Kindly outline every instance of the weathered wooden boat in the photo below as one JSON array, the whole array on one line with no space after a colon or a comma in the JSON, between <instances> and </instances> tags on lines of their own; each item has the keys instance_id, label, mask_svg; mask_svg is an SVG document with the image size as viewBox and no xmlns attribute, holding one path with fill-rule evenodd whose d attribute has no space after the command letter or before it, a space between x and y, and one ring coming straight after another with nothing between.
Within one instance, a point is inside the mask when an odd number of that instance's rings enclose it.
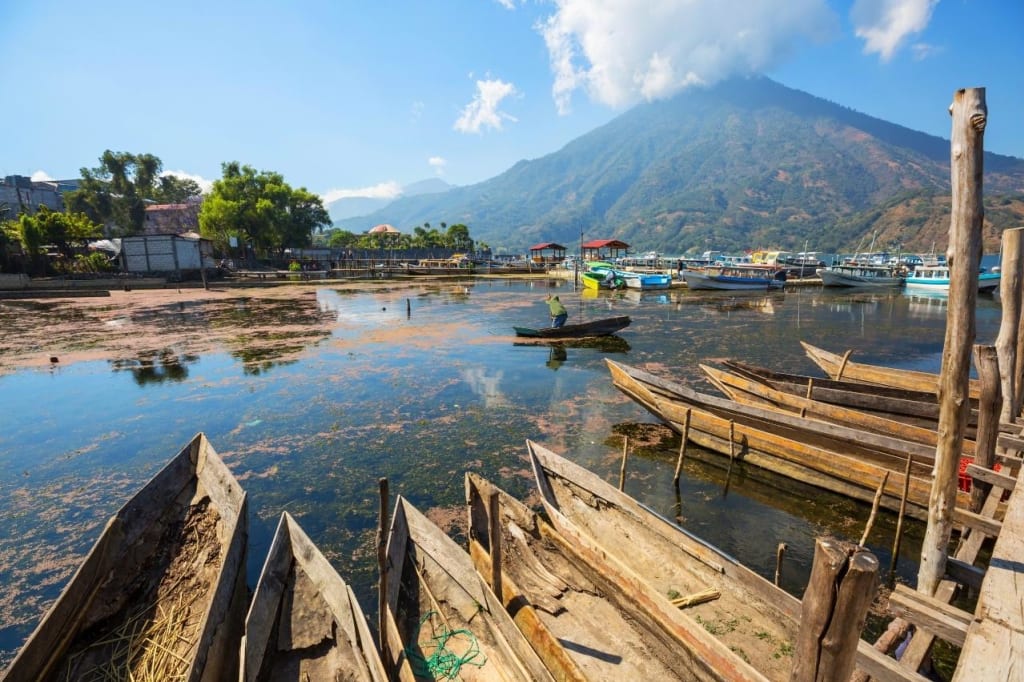
<instances>
[{"instance_id":1,"label":"weathered wooden boat","mask_svg":"<svg viewBox=\"0 0 1024 682\"><path fill-rule=\"evenodd\" d=\"M614 269L609 268L607 269L593 269L580 273L582 283L585 288L596 290L608 290L625 288L626 282L620 277L619 277Z\"/></svg>"},{"instance_id":2,"label":"weathered wooden boat","mask_svg":"<svg viewBox=\"0 0 1024 682\"><path fill-rule=\"evenodd\" d=\"M418 679L439 679L443 675L466 680L553 680L552 676L496 597L475 570L468 554L404 498L398 496L387 543L387 598L385 659L395 679L411 682Z\"/></svg>"},{"instance_id":3,"label":"weathered wooden boat","mask_svg":"<svg viewBox=\"0 0 1024 682\"><path fill-rule=\"evenodd\" d=\"M745 290L760 291L784 288L787 270L771 266L749 264L741 265L721 265L710 265L700 269L685 269L682 274L688 288L696 290L720 290L741 291Z\"/></svg>"},{"instance_id":4,"label":"weathered wooden boat","mask_svg":"<svg viewBox=\"0 0 1024 682\"><path fill-rule=\"evenodd\" d=\"M880 504L890 510L899 510L907 455L913 454L916 462L908 483L907 514L920 519L926 519L931 486L930 473L935 450L919 444L824 423L815 423L705 395L638 369L606 359L615 385L677 432L682 433L689 414L688 438L700 446L728 457L732 461L739 459L789 477L869 503L885 478L886 482ZM962 497L959 502L965 506L968 498Z\"/></svg>"},{"instance_id":5,"label":"weathered wooden boat","mask_svg":"<svg viewBox=\"0 0 1024 682\"><path fill-rule=\"evenodd\" d=\"M234 678L244 613L247 521L246 494L201 432L108 521L97 542L4 674L4 680L85 679L124 679L147 671L147 679L218 680Z\"/></svg>"},{"instance_id":6,"label":"weathered wooden boat","mask_svg":"<svg viewBox=\"0 0 1024 682\"><path fill-rule=\"evenodd\" d=\"M822 402L847 407L931 429L937 428L938 406L936 394L865 383L778 372L762 367L733 360L723 360L722 364L734 373L783 392L806 397ZM978 417L974 409L968 423L971 436Z\"/></svg>"},{"instance_id":7,"label":"weathered wooden boat","mask_svg":"<svg viewBox=\"0 0 1024 682\"><path fill-rule=\"evenodd\" d=\"M240 652L240 682L259 682L263 680L356 680L367 682L386 682L387 677L362 610L353 592L294 519L286 511L281 517L255 589L247 617Z\"/></svg>"},{"instance_id":8,"label":"weathered wooden boat","mask_svg":"<svg viewBox=\"0 0 1024 682\"><path fill-rule=\"evenodd\" d=\"M948 266L943 264L919 265L906 277L906 286L908 290L915 290L948 293L950 288L950 270ZM997 271L993 272L982 269L978 275L978 292L992 292L1000 286L1001 273Z\"/></svg>"},{"instance_id":9,"label":"weathered wooden boat","mask_svg":"<svg viewBox=\"0 0 1024 682\"><path fill-rule=\"evenodd\" d=\"M873 365L849 361L850 351L843 355L839 355L814 346L801 340L806 355L833 379L843 379L937 394L938 386L938 375L933 373ZM970 398L977 399L980 394L980 387L978 381L971 379L970 384Z\"/></svg>"},{"instance_id":10,"label":"weathered wooden boat","mask_svg":"<svg viewBox=\"0 0 1024 682\"><path fill-rule=\"evenodd\" d=\"M616 559L598 555L598 546L571 530L561 534L521 503L478 476L467 474L466 482L470 521L470 548L480 575L491 576L491 551L500 534L501 588L504 602L558 679L649 680L762 680L767 679L711 635L696 621L679 612L666 595L656 593ZM497 524L489 515L490 495L497 495Z\"/></svg>"},{"instance_id":11,"label":"weathered wooden boat","mask_svg":"<svg viewBox=\"0 0 1024 682\"><path fill-rule=\"evenodd\" d=\"M631 324L631 318L627 316L619 316L575 324L568 324L555 328L550 327L540 328L514 327L516 336L521 337L553 339L566 338L574 338L609 335L618 332Z\"/></svg>"},{"instance_id":12,"label":"weathered wooden boat","mask_svg":"<svg viewBox=\"0 0 1024 682\"><path fill-rule=\"evenodd\" d=\"M788 679L793 659L782 654L796 638L800 613L800 601L766 580L715 547L655 514L596 475L529 440L527 445L538 489L548 517L559 532L569 537L581 532L642 578L652 592L662 595L691 595L714 589L719 597L686 608L682 614L701 623L724 645L734 651L741 650L756 669L770 679ZM714 627L720 623L735 623L736 627Z\"/></svg>"},{"instance_id":13,"label":"weathered wooden boat","mask_svg":"<svg viewBox=\"0 0 1024 682\"><path fill-rule=\"evenodd\" d=\"M915 425L855 409L820 401L773 389L769 386L733 373L701 364L700 367L711 383L733 400L744 405L756 406L774 410L787 414L795 414L802 418L814 419L840 425L848 426L923 444L934 448L939 440L935 429ZM969 457L973 457L976 447L974 440L964 440L962 452Z\"/></svg>"},{"instance_id":14,"label":"weathered wooden boat","mask_svg":"<svg viewBox=\"0 0 1024 682\"><path fill-rule=\"evenodd\" d=\"M686 612L713 626L719 622L741 625L737 627L715 628L717 637L734 651L742 651L758 670L770 677L785 676L793 663L785 654L799 630L802 604L797 598L766 580L714 546L665 519L631 497L611 486L593 473L528 440L531 462L541 498L548 516L559 531L565 526L565 535L582 534L601 547L603 552L626 564L645 580L654 592L679 591L678 586L685 585L687 590L713 589L722 595L718 600L688 606ZM881 679L894 679L898 664L861 639L858 645L856 664L859 669Z\"/></svg>"}]
</instances>

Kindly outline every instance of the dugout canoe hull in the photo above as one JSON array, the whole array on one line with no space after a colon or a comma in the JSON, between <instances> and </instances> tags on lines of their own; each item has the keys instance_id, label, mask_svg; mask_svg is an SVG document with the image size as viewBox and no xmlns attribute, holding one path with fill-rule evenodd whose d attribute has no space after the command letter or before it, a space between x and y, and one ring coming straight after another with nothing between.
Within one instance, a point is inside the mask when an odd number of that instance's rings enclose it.
<instances>
[{"instance_id":1,"label":"dugout canoe hull","mask_svg":"<svg viewBox=\"0 0 1024 682\"><path fill-rule=\"evenodd\" d=\"M556 526L568 522L603 548L606 553L639 570L655 591L659 591L681 579L673 574L687 566L700 576L701 584L716 586L724 595L733 594L743 602L727 610L740 622L757 623L752 629L757 640L763 642L772 638L797 636L802 614L802 604L797 598L771 583L708 543L665 519L631 497L613 487L591 472L528 440L528 447L539 492L548 515ZM895 662L861 639L858 645L857 667L881 680L899 671ZM762 622L766 618L775 621L767 625ZM768 658L761 655L760 666ZM752 653L746 642L745 653Z\"/></svg>"},{"instance_id":2,"label":"dugout canoe hull","mask_svg":"<svg viewBox=\"0 0 1024 682\"><path fill-rule=\"evenodd\" d=\"M466 476L472 554L482 575L490 575L491 542L487 504L490 493L498 494L502 547L503 595L510 611L518 610L523 603L531 606L556 643L563 642L575 669L556 669L558 679L591 679L763 680L767 679L710 634L699 623L685 615L620 562L600 551L597 545L568 525L557 530L522 504L482 478L471 473Z\"/></svg>"},{"instance_id":3,"label":"dugout canoe hull","mask_svg":"<svg viewBox=\"0 0 1024 682\"><path fill-rule=\"evenodd\" d=\"M682 433L687 411L690 416L688 439L704 448L815 486L870 503L884 478L888 474L880 504L886 509L898 511L903 490L905 457L862 450L857 456L804 442L796 438L775 433L775 428L768 429L716 414L703 403L730 402L697 393L700 399L691 403L667 398L661 386L667 385L674 389L683 388L637 369L606 359L615 385L678 433ZM909 480L906 514L926 521L931 486L930 479L917 464ZM965 507L969 499L960 492L957 502Z\"/></svg>"},{"instance_id":4,"label":"dugout canoe hull","mask_svg":"<svg viewBox=\"0 0 1024 682\"><path fill-rule=\"evenodd\" d=\"M161 579L175 557L168 557L168 540L184 548L191 537L179 538L172 533L188 534L181 529L201 506L205 514L215 514L216 551L210 550L208 556L211 580L205 593L183 595L197 598L194 620L198 621L180 678L194 682L234 678L244 613L247 528L247 495L201 432L111 518L87 556L6 671L2 679L13 681L46 679L60 669L74 677L84 676L85 671L68 666L70 653L85 650L91 642L108 637L115 624L141 608L152 608L151 604L140 605L131 601L149 587L136 586L135 579L144 574Z\"/></svg>"},{"instance_id":5,"label":"dugout canoe hull","mask_svg":"<svg viewBox=\"0 0 1024 682\"><path fill-rule=\"evenodd\" d=\"M934 448L937 444L938 438L935 430L887 418L874 414L819 401L783 392L736 374L701 364L700 368L712 384L733 400L741 404L773 410L783 414L796 415L844 426L863 429L879 434L895 436L900 439L919 443ZM976 445L971 439L963 442L963 455L970 457L974 456Z\"/></svg>"},{"instance_id":6,"label":"dugout canoe hull","mask_svg":"<svg viewBox=\"0 0 1024 682\"><path fill-rule=\"evenodd\" d=\"M681 613L696 623L741 622L745 626L736 630L723 628L714 635L726 647L743 650L756 669L770 679L789 679L789 662L774 655L796 638L801 608L799 600L755 573L712 545L664 519L592 473L532 441L527 444L538 490L548 516L559 531L567 535L582 534L643 579L652 593L667 595L671 592L687 595L714 588L721 595L718 599L690 607Z\"/></svg>"},{"instance_id":7,"label":"dugout canoe hull","mask_svg":"<svg viewBox=\"0 0 1024 682\"><path fill-rule=\"evenodd\" d=\"M288 513L284 512L281 517L256 586L246 619L240 652L240 682L286 679L332 680L337 679L384 682L388 679L362 610L353 592L299 525Z\"/></svg>"},{"instance_id":8,"label":"dugout canoe hull","mask_svg":"<svg viewBox=\"0 0 1024 682\"><path fill-rule=\"evenodd\" d=\"M450 632L460 630L470 633L485 662L482 669L467 663L463 668L463 679L544 680L554 680L494 594L476 572L468 554L403 497L398 496L387 541L387 598L385 663L395 679L411 682L424 677L415 675L432 656L431 629Z\"/></svg>"},{"instance_id":9,"label":"dugout canoe hull","mask_svg":"<svg viewBox=\"0 0 1024 682\"><path fill-rule=\"evenodd\" d=\"M833 379L846 379L866 383L938 394L939 376L933 373L873 365L851 361L848 356L833 353L801 341L802 346L807 356ZM972 399L977 400L980 395L980 386L977 380L971 380L969 393Z\"/></svg>"},{"instance_id":10,"label":"dugout canoe hull","mask_svg":"<svg viewBox=\"0 0 1024 682\"><path fill-rule=\"evenodd\" d=\"M563 339L611 335L625 328L631 324L631 318L627 316L620 316L575 324L568 324L555 328L550 327L538 328L514 327L515 332L517 337L522 337L548 339Z\"/></svg>"}]
</instances>

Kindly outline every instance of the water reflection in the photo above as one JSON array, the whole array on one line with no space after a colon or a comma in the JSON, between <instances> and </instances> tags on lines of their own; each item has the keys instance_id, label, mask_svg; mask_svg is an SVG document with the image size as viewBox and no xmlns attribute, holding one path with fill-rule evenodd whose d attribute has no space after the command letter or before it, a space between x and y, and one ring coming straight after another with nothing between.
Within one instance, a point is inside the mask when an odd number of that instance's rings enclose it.
<instances>
[{"instance_id":1,"label":"water reflection","mask_svg":"<svg viewBox=\"0 0 1024 682\"><path fill-rule=\"evenodd\" d=\"M185 353L179 354L172 349L166 348L161 350L144 352L136 359L120 359L109 361L114 371L130 371L137 385L142 386L152 383L161 383L166 381L177 382L183 381L188 378L188 365L195 363L199 360L199 356Z\"/></svg>"}]
</instances>

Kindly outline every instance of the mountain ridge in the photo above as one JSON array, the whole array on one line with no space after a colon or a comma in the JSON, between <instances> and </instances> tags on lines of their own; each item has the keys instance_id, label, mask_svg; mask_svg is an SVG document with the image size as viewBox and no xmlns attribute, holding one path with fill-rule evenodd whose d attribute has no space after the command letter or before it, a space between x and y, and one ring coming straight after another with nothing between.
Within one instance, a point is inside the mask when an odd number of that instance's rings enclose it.
<instances>
[{"instance_id":1,"label":"mountain ridge","mask_svg":"<svg viewBox=\"0 0 1024 682\"><path fill-rule=\"evenodd\" d=\"M494 178L439 194L402 198L359 222L341 221L338 226L355 231L370 222L389 222L403 229L426 222L465 223L474 238L498 250L522 250L542 240L574 245L583 233L586 238L617 238L629 243L635 251L655 249L669 254L711 248L735 249L765 246L794 249L808 243L820 250L838 250L862 239L899 197L917 198L919 211L927 202L929 219L915 230L888 225L891 238L923 249L917 238L932 240L942 216L934 211L936 199L949 195L949 141L860 113L763 78L729 80L712 88L638 106L547 155L531 160L522 160ZM1024 221L1024 159L985 153L985 194L1011 196L999 219L1007 224ZM1000 226L992 224L985 234L996 241Z\"/></svg>"}]
</instances>

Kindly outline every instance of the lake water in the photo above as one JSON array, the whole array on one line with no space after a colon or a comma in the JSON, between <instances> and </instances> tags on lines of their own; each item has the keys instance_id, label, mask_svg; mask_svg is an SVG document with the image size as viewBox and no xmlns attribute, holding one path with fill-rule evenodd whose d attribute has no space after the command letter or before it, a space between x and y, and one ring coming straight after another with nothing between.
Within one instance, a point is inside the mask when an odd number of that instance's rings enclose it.
<instances>
[{"instance_id":1,"label":"lake water","mask_svg":"<svg viewBox=\"0 0 1024 682\"><path fill-rule=\"evenodd\" d=\"M815 536L828 533L857 541L869 513L868 507L739 465L725 488L724 470L688 460L678 493L671 482L678 442L660 429L636 429L656 420L613 388L602 359L610 357L690 382L707 392L696 363L726 357L800 373L821 374L802 354L799 339L838 352L853 348L857 360L935 371L941 359L946 300L898 293L849 292L802 288L776 294L700 295L696 292L574 292L566 282L478 280L448 284L412 284L353 294L326 287L269 305L241 299L215 313L201 305L168 307L149 322L199 335L245 326L255 315L281 322L281 341L276 349L250 347L244 335L207 351L191 353L172 345L145 359L112 352L95 360L5 372L0 379L0 667L7 662L90 548L104 521L198 431L204 431L250 495L249 579L254 582L281 510L292 513L355 590L368 614L375 612L375 534L378 477L389 477L392 494L400 493L441 522L462 518L463 473L475 470L522 499L533 489L523 442L534 439L617 483L623 433L648 435L647 445L632 448L626 490L771 579L778 542L788 543L782 585L799 596L807 580ZM627 313L633 320L618 343L603 349L516 345L511 326L546 325L548 292L559 292L573 322ZM0 340L10 348L17 330L61 315L59 303L42 306L0 303ZM998 299L981 296L978 308L978 342L992 343L999 323ZM868 543L888 570L895 519L883 513ZM899 566L899 575L913 578L923 525L911 522Z\"/></svg>"}]
</instances>

